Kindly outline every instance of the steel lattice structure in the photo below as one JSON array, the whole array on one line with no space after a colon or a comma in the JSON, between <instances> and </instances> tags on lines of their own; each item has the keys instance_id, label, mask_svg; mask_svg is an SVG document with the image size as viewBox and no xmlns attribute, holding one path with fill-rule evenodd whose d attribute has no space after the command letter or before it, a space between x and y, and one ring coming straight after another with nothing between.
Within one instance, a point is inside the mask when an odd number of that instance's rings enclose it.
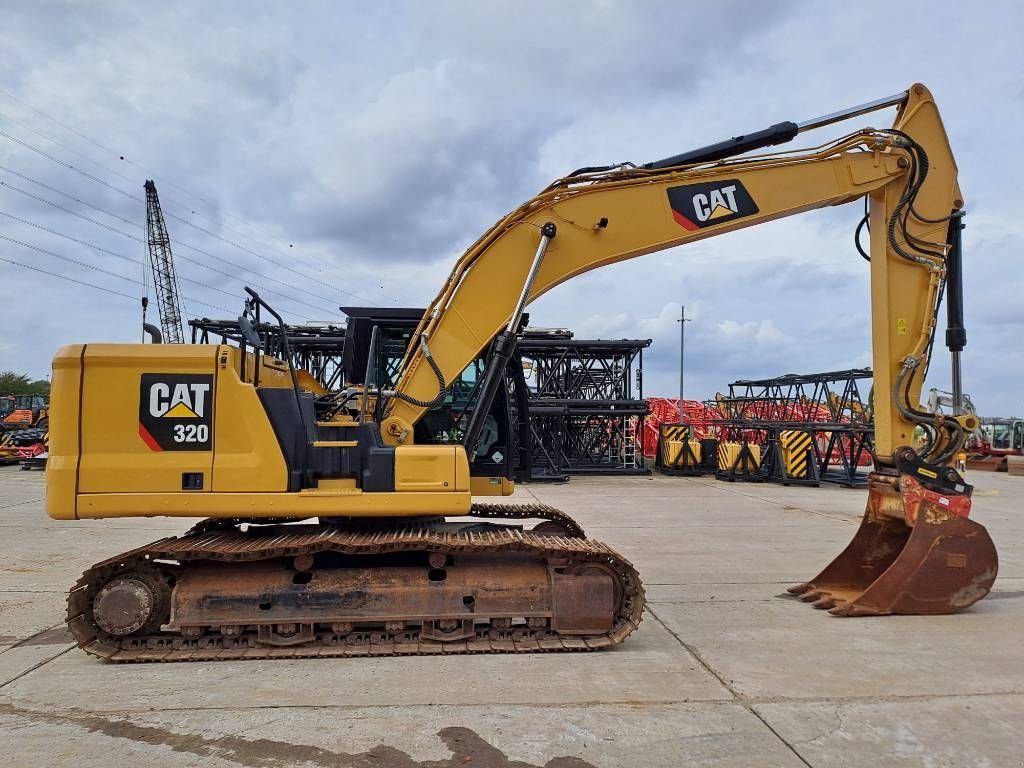
<instances>
[{"instance_id":1,"label":"steel lattice structure","mask_svg":"<svg viewBox=\"0 0 1024 768\"><path fill-rule=\"evenodd\" d=\"M164 343L184 343L179 285L174 265L169 236L164 219L155 185L152 180L146 180L144 187L146 195L147 213L146 221L147 247L153 276L156 299Z\"/></svg>"},{"instance_id":2,"label":"steel lattice structure","mask_svg":"<svg viewBox=\"0 0 1024 768\"><path fill-rule=\"evenodd\" d=\"M343 372L343 355L346 331L343 326L327 325L286 325L288 346L293 367L306 370L327 390L340 390L345 384ZM214 320L203 318L189 321L192 343L206 344L213 343L230 343L237 346L241 344L242 335L237 321ZM282 360L284 355L279 328L276 324L263 323L256 331L265 342L264 353Z\"/></svg>"},{"instance_id":3,"label":"steel lattice structure","mask_svg":"<svg viewBox=\"0 0 1024 768\"><path fill-rule=\"evenodd\" d=\"M705 403L706 410L718 414L703 425L697 425L697 433L713 435L720 440L753 443L770 450L777 446L780 433L787 430L803 430L814 436L813 451L820 481L859 487L866 482L866 470L870 466L874 434L870 398L871 369L865 368L807 374L793 374L767 379L736 381L730 384L728 396L720 394Z\"/></svg>"},{"instance_id":4,"label":"steel lattice structure","mask_svg":"<svg viewBox=\"0 0 1024 768\"><path fill-rule=\"evenodd\" d=\"M650 345L651 340L580 340L571 338L571 333L532 332L528 329L519 340L519 348L524 368L528 370L530 425L532 440L531 478L537 480L562 480L573 474L646 474L637 435L641 434L648 407L642 396L642 350Z\"/></svg>"}]
</instances>

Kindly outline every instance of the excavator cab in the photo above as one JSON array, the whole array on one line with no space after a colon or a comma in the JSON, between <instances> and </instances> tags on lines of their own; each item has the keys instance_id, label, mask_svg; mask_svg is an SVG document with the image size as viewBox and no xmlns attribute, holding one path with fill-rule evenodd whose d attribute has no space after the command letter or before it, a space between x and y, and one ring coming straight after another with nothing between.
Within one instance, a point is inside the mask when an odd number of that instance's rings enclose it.
<instances>
[{"instance_id":1,"label":"excavator cab","mask_svg":"<svg viewBox=\"0 0 1024 768\"><path fill-rule=\"evenodd\" d=\"M990 444L992 449L1009 453L1019 453L1024 452L1024 421L1017 419L1007 419L993 422L990 426L991 432Z\"/></svg>"},{"instance_id":2,"label":"excavator cab","mask_svg":"<svg viewBox=\"0 0 1024 768\"><path fill-rule=\"evenodd\" d=\"M487 405L478 451L469 464L474 495L504 495L512 481L528 479L531 435L527 413L528 397L521 359L517 354L506 364L503 381L492 402ZM425 312L417 308L385 308L341 307L348 319L343 360L344 378L350 384L364 386L369 375L371 389L386 390L396 385L402 359L407 352L416 326ZM471 414L479 407L481 387L485 379L491 354L489 349L471 361L460 374L449 382L442 400L429 409L415 426L414 442L419 445L457 445L463 443ZM381 415L375 399L372 409L373 421L379 422ZM375 328L377 340L373 341Z\"/></svg>"}]
</instances>

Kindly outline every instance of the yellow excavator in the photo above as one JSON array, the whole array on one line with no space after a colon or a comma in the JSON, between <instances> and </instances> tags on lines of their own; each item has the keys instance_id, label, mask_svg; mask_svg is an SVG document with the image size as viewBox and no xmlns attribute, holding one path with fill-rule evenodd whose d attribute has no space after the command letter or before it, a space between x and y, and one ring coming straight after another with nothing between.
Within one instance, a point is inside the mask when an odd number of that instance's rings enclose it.
<instances>
[{"instance_id":1,"label":"yellow excavator","mask_svg":"<svg viewBox=\"0 0 1024 768\"><path fill-rule=\"evenodd\" d=\"M788 122L655 162L582 168L553 183L499 221L463 254L411 334L400 344L373 329L362 382L337 393L312 392L291 364L284 324L262 297L249 290L237 345L80 344L63 347L54 359L47 512L61 520L151 516L204 518L189 531L109 558L89 568L68 595L68 627L86 652L114 661L139 661L594 649L620 644L641 622L645 596L637 570L613 548L590 539L570 517L544 505L487 502L486 497L510 495L518 400L516 338L528 302L587 270L810 210L865 199L870 258L876 452L864 519L849 546L815 578L791 591L839 616L955 612L986 596L997 574L997 553L984 527L969 519L971 488L951 466L974 417L927 413L919 403L943 292L949 293L947 338L959 387L959 353L966 341L961 318L961 197L955 164L937 107L924 85L904 92L799 124ZM811 149L751 155L810 130L888 107L898 110L892 128L864 128ZM928 434L923 447L911 447L917 425Z\"/></svg>"}]
</instances>

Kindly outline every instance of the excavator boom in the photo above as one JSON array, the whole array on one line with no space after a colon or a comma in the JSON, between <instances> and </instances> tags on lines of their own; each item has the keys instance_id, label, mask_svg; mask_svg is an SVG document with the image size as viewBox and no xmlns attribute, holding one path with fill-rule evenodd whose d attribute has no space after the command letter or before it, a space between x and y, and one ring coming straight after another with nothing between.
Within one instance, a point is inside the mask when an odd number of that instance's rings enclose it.
<instances>
[{"instance_id":1,"label":"excavator boom","mask_svg":"<svg viewBox=\"0 0 1024 768\"><path fill-rule=\"evenodd\" d=\"M568 176L557 181L494 225L459 259L417 329L446 381L450 381L506 327L520 306L520 286L530 286L525 305L570 278L599 267L811 210L870 197L871 224L872 280L873 359L876 391L890 392L907 356L919 359L923 366L910 378L910 399L917 403L926 363L923 358L934 328L950 212L963 207L955 163L936 105L925 87L916 84L907 92L850 111L900 104L892 130L865 129L810 151L711 163L701 158L719 156L728 142L636 168L622 167ZM411 401L429 402L438 392L438 379L421 345L411 345L382 429L386 441L406 443L426 408ZM891 465L894 448L909 444L915 424L880 397L875 439L880 458ZM914 217L899 218L890 237L889 225L910 182L916 151L927 155L927 177L913 196ZM897 252L918 241L928 244L924 263L907 260ZM534 258L546 224L554 233L538 266ZM675 161L698 158L697 166L681 166ZM803 124L817 128L828 117ZM790 123L794 136L801 124Z\"/></svg>"}]
</instances>

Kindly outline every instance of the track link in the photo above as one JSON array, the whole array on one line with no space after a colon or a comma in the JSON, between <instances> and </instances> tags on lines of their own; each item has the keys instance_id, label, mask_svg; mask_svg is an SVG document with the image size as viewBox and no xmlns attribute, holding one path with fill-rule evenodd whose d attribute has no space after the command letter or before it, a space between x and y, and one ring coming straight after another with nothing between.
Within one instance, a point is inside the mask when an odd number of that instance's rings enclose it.
<instances>
[{"instance_id":1,"label":"track link","mask_svg":"<svg viewBox=\"0 0 1024 768\"><path fill-rule=\"evenodd\" d=\"M586 650L606 648L621 642L636 629L641 619L645 598L639 575L630 563L607 545L584 538L582 529L569 516L545 505L476 504L469 516L490 519L540 519L556 523L566 535L530 532L514 527L485 530L436 530L416 525L380 530L351 530L333 525L254 526L243 532L234 525L201 524L183 536L162 539L100 562L85 572L69 593L67 622L77 642L88 653L114 662L199 661L242 659L330 657ZM393 634L380 629L356 630L344 635L328 631L317 632L312 642L286 647L258 643L256 632L247 631L231 637L209 629L194 637L166 631L137 636L115 637L103 632L92 615L92 601L98 590L112 578L122 573L156 570L169 573L197 562L248 562L329 552L345 555L380 555L423 551L448 555L521 553L555 559L576 565L595 563L613 572L620 597L612 629L598 634L563 634L546 627L511 626L506 628L479 626L473 638L450 641L425 640L413 626Z\"/></svg>"}]
</instances>

